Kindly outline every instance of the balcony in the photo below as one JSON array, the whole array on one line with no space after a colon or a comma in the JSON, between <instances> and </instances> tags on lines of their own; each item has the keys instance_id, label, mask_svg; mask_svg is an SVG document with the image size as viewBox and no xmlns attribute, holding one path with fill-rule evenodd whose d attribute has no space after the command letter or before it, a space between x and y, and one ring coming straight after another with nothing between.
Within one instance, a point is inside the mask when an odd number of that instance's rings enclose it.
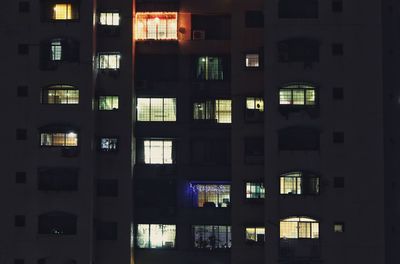
<instances>
[{"instance_id":1,"label":"balcony","mask_svg":"<svg viewBox=\"0 0 400 264\"><path fill-rule=\"evenodd\" d=\"M319 239L280 239L280 246L279 253L280 263L294 263L298 264L305 263L320 263L321 251L320 243Z\"/></svg>"}]
</instances>

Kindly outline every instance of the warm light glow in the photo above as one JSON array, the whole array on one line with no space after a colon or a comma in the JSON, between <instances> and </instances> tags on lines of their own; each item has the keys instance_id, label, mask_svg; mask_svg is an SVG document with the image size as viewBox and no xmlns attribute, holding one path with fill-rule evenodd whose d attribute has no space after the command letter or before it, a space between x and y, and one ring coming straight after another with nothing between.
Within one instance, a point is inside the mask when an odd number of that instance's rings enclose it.
<instances>
[{"instance_id":1,"label":"warm light glow","mask_svg":"<svg viewBox=\"0 0 400 264\"><path fill-rule=\"evenodd\" d=\"M316 220L306 217L292 217L280 221L280 238L283 239L319 239L319 224Z\"/></svg>"},{"instance_id":2,"label":"warm light glow","mask_svg":"<svg viewBox=\"0 0 400 264\"><path fill-rule=\"evenodd\" d=\"M62 3L64 4L55 4L53 8L53 19L58 20L68 20L72 19L72 4Z\"/></svg>"},{"instance_id":3,"label":"warm light glow","mask_svg":"<svg viewBox=\"0 0 400 264\"><path fill-rule=\"evenodd\" d=\"M140 12L136 14L136 29L135 40L177 40L177 17L178 17L176 12Z\"/></svg>"}]
</instances>

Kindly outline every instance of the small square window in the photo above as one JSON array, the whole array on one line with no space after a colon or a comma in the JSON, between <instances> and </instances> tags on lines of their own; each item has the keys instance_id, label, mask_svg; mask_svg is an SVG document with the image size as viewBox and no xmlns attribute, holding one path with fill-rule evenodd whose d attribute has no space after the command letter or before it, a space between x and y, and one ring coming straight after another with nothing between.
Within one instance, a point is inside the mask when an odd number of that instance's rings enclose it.
<instances>
[{"instance_id":1,"label":"small square window","mask_svg":"<svg viewBox=\"0 0 400 264\"><path fill-rule=\"evenodd\" d=\"M260 67L259 58L259 54L246 54L246 61L245 59L246 64L246 68L256 68Z\"/></svg>"},{"instance_id":2,"label":"small square window","mask_svg":"<svg viewBox=\"0 0 400 264\"><path fill-rule=\"evenodd\" d=\"M18 44L18 54L22 55L26 55L29 54L29 45L27 44Z\"/></svg>"},{"instance_id":3,"label":"small square window","mask_svg":"<svg viewBox=\"0 0 400 264\"><path fill-rule=\"evenodd\" d=\"M17 97L27 97L28 95L28 86L18 86L17 89Z\"/></svg>"},{"instance_id":4,"label":"small square window","mask_svg":"<svg viewBox=\"0 0 400 264\"><path fill-rule=\"evenodd\" d=\"M333 0L332 5L332 12L337 13L339 13L343 11L343 4L342 0Z\"/></svg>"},{"instance_id":5,"label":"small square window","mask_svg":"<svg viewBox=\"0 0 400 264\"><path fill-rule=\"evenodd\" d=\"M14 259L14 264L24 264L24 259Z\"/></svg>"},{"instance_id":6,"label":"small square window","mask_svg":"<svg viewBox=\"0 0 400 264\"><path fill-rule=\"evenodd\" d=\"M25 129L16 129L16 140L26 140L27 138L27 130Z\"/></svg>"},{"instance_id":7,"label":"small square window","mask_svg":"<svg viewBox=\"0 0 400 264\"><path fill-rule=\"evenodd\" d=\"M342 222L337 222L335 223L334 224L334 232L337 233L343 233L345 231L344 228L344 223Z\"/></svg>"},{"instance_id":8,"label":"small square window","mask_svg":"<svg viewBox=\"0 0 400 264\"><path fill-rule=\"evenodd\" d=\"M15 228L16 227L24 227L25 225L25 216L23 215L16 215L14 221Z\"/></svg>"},{"instance_id":9,"label":"small square window","mask_svg":"<svg viewBox=\"0 0 400 264\"><path fill-rule=\"evenodd\" d=\"M333 143L344 143L344 132L333 132Z\"/></svg>"},{"instance_id":10,"label":"small square window","mask_svg":"<svg viewBox=\"0 0 400 264\"><path fill-rule=\"evenodd\" d=\"M16 184L17 183L26 183L26 172L16 172L15 177Z\"/></svg>"},{"instance_id":11,"label":"small square window","mask_svg":"<svg viewBox=\"0 0 400 264\"><path fill-rule=\"evenodd\" d=\"M332 93L334 101L335 100L343 100L344 98L344 92L342 87L334 87L333 89L333 93Z\"/></svg>"},{"instance_id":12,"label":"small square window","mask_svg":"<svg viewBox=\"0 0 400 264\"><path fill-rule=\"evenodd\" d=\"M30 11L30 3L27 1L20 1L19 4L18 9L19 7L19 12L22 13L26 13Z\"/></svg>"},{"instance_id":13,"label":"small square window","mask_svg":"<svg viewBox=\"0 0 400 264\"><path fill-rule=\"evenodd\" d=\"M334 177L334 188L344 188L345 180L344 182L344 177Z\"/></svg>"},{"instance_id":14,"label":"small square window","mask_svg":"<svg viewBox=\"0 0 400 264\"><path fill-rule=\"evenodd\" d=\"M332 45L332 55L335 56L342 56L344 52L343 48L343 44L339 43L335 43L333 44Z\"/></svg>"},{"instance_id":15,"label":"small square window","mask_svg":"<svg viewBox=\"0 0 400 264\"><path fill-rule=\"evenodd\" d=\"M105 152L116 152L118 149L118 138L110 138L106 137L108 138L100 138L100 151Z\"/></svg>"}]
</instances>

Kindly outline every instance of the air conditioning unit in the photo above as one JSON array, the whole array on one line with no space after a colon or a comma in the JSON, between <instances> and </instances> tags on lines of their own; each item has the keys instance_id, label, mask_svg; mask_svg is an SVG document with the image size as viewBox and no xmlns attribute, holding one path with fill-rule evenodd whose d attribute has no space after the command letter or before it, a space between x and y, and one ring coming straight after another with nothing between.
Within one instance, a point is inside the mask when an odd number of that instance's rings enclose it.
<instances>
[{"instance_id":1,"label":"air conditioning unit","mask_svg":"<svg viewBox=\"0 0 400 264\"><path fill-rule=\"evenodd\" d=\"M204 40L205 38L205 31L203 30L193 30L192 39L195 40Z\"/></svg>"}]
</instances>

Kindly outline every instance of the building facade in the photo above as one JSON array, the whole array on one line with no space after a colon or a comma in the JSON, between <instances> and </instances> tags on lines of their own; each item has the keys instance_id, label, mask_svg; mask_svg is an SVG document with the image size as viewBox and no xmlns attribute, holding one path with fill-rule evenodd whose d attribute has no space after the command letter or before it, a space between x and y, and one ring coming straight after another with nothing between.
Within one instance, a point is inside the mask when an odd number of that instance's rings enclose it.
<instances>
[{"instance_id":1,"label":"building facade","mask_svg":"<svg viewBox=\"0 0 400 264\"><path fill-rule=\"evenodd\" d=\"M23 264L84 263L191 263L240 264L397 263L396 220L399 214L396 195L397 150L395 146L397 126L396 54L398 5L389 1L367 1L361 6L356 1L280 0L267 1L259 0L175 0L97 1L69 0L7 1L3 5L0 31L4 52L0 55L6 98L2 132L7 151L2 153L1 206L3 210L0 245L0 258L5 263Z\"/></svg>"}]
</instances>

